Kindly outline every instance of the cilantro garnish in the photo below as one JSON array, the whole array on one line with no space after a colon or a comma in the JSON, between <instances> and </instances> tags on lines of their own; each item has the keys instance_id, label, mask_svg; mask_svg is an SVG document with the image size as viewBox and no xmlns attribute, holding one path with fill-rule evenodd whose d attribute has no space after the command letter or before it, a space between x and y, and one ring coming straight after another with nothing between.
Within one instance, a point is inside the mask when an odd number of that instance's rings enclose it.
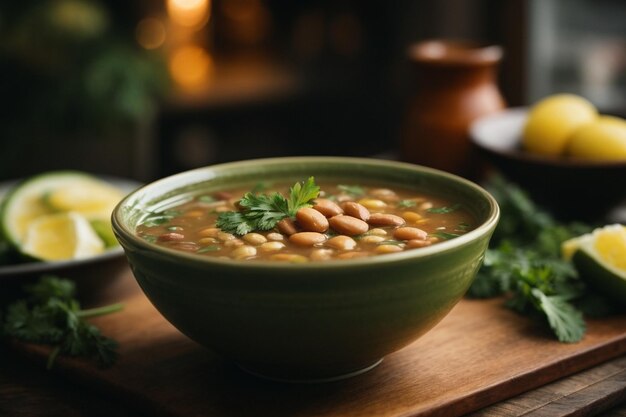
<instances>
[{"instance_id":1,"label":"cilantro garnish","mask_svg":"<svg viewBox=\"0 0 626 417\"><path fill-rule=\"evenodd\" d=\"M416 201L412 200L402 200L397 203L397 208L408 208L416 206Z\"/></svg>"},{"instance_id":2,"label":"cilantro garnish","mask_svg":"<svg viewBox=\"0 0 626 417\"><path fill-rule=\"evenodd\" d=\"M349 195L353 197L357 197L365 195L365 190L360 186L356 185L352 185L338 184L338 189Z\"/></svg>"},{"instance_id":3,"label":"cilantro garnish","mask_svg":"<svg viewBox=\"0 0 626 417\"><path fill-rule=\"evenodd\" d=\"M432 236L440 238L440 239L447 240L455 238L461 236L460 234L454 233L445 232L441 231L439 231L429 234Z\"/></svg>"},{"instance_id":4,"label":"cilantro garnish","mask_svg":"<svg viewBox=\"0 0 626 417\"><path fill-rule=\"evenodd\" d=\"M461 206L460 204L456 204L454 205L449 207L445 206L441 207L433 207L426 210L427 212L437 214L445 214L453 212L459 209Z\"/></svg>"},{"instance_id":5,"label":"cilantro garnish","mask_svg":"<svg viewBox=\"0 0 626 417\"><path fill-rule=\"evenodd\" d=\"M227 232L239 235L243 235L255 231L271 230L281 220L288 217L293 218L299 209L312 206L312 201L319 196L319 188L314 181L314 177L310 177L306 182L298 182L290 188L288 199L278 193L268 194L255 194L251 192L245 194L239 203L242 210L220 213L217 220L217 227Z\"/></svg>"},{"instance_id":6,"label":"cilantro garnish","mask_svg":"<svg viewBox=\"0 0 626 417\"><path fill-rule=\"evenodd\" d=\"M29 298L17 301L8 307L1 327L3 335L27 342L46 344L54 346L46 365L50 369L58 355L82 356L95 360L100 366L109 366L113 364L117 356L116 350L117 344L113 339L103 336L98 328L88 323L85 319L119 311L123 308L121 304L113 304L108 306L90 309L82 309L74 297L75 289L74 283L70 281L51 276L44 276L35 285L25 287L25 291L29 294Z\"/></svg>"}]
</instances>

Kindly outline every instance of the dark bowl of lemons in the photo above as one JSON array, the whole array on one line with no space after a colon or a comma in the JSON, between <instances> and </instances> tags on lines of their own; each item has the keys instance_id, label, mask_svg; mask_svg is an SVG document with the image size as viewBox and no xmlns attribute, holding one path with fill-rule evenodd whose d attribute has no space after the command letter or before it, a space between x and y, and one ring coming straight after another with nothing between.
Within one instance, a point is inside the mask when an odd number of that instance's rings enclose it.
<instances>
[{"instance_id":1,"label":"dark bowl of lemons","mask_svg":"<svg viewBox=\"0 0 626 417\"><path fill-rule=\"evenodd\" d=\"M602 220L619 213L618 209L626 197L626 120L615 116L600 114L594 106L584 98L570 94L559 94L545 98L529 108L513 108L476 120L470 128L470 136L474 145L486 159L490 163L508 179L524 188L539 204L549 209L560 218L572 220Z\"/></svg>"}]
</instances>

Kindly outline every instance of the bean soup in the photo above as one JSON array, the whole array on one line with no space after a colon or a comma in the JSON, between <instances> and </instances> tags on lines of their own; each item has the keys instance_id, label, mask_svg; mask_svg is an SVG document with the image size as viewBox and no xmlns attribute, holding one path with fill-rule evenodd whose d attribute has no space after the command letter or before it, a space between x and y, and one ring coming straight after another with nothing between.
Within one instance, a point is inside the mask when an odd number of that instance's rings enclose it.
<instances>
[{"instance_id":1,"label":"bean soup","mask_svg":"<svg viewBox=\"0 0 626 417\"><path fill-rule=\"evenodd\" d=\"M205 256L251 261L257 260L291 262L302 262L352 259L420 249L464 234L475 228L475 219L460 203L407 189L357 185L349 183L321 183L319 188L310 177L308 181L294 184L275 184L270 187L260 184L254 187L231 189L194 197L190 200L159 213L151 214L137 228L137 236L164 247Z\"/></svg>"}]
</instances>

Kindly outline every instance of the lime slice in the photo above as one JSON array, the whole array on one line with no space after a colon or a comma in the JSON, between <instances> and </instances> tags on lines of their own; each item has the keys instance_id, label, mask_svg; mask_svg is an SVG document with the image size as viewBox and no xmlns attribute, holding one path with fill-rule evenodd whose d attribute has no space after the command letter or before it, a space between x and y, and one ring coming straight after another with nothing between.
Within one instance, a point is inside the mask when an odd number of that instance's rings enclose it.
<instances>
[{"instance_id":1,"label":"lime slice","mask_svg":"<svg viewBox=\"0 0 626 417\"><path fill-rule=\"evenodd\" d=\"M117 246L119 245L117 240L113 232L112 226L110 220L99 219L95 219L90 221L91 226L98 236L105 244L106 248Z\"/></svg>"},{"instance_id":2,"label":"lime slice","mask_svg":"<svg viewBox=\"0 0 626 417\"><path fill-rule=\"evenodd\" d=\"M73 211L83 215L89 219L99 218L108 219L116 203L123 197L123 193L100 180L87 174L71 171L60 171L42 174L31 178L13 188L6 196L0 209L0 227L5 238L12 247L20 248L26 237L27 230L32 222L39 217L57 212Z\"/></svg>"},{"instance_id":3,"label":"lime slice","mask_svg":"<svg viewBox=\"0 0 626 417\"><path fill-rule=\"evenodd\" d=\"M571 259L574 265L581 275L589 284L610 297L622 302L626 302L626 227L619 224L614 224L597 229L590 233L564 242L562 246L563 257Z\"/></svg>"},{"instance_id":4,"label":"lime slice","mask_svg":"<svg viewBox=\"0 0 626 417\"><path fill-rule=\"evenodd\" d=\"M50 261L77 259L93 256L104 251L104 243L97 235L86 218L77 213L68 212L42 216L32 221L28 227L22 248L23 253L38 259Z\"/></svg>"},{"instance_id":5,"label":"lime slice","mask_svg":"<svg viewBox=\"0 0 626 417\"><path fill-rule=\"evenodd\" d=\"M69 184L49 190L44 196L44 203L54 211L62 212L73 211L81 214L90 219L109 219L114 208L124 195L121 191L95 178L84 176L76 176Z\"/></svg>"}]
</instances>

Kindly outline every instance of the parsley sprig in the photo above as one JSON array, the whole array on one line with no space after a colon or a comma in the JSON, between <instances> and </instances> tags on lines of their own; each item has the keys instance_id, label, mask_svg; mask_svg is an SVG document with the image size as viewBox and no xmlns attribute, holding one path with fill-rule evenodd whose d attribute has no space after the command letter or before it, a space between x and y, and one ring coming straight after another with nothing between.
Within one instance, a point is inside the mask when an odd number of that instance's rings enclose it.
<instances>
[{"instance_id":1,"label":"parsley sprig","mask_svg":"<svg viewBox=\"0 0 626 417\"><path fill-rule=\"evenodd\" d=\"M114 340L103 336L98 328L88 323L85 319L120 311L123 306L119 304L90 309L81 309L79 302L74 297L75 289L74 282L52 276L44 276L35 284L24 288L29 295L27 299L17 301L8 307L1 328L3 336L27 342L48 344L54 347L49 356L47 366L50 369L58 355L83 356L94 360L101 366L105 367L113 364L117 356L116 348L117 344Z\"/></svg>"},{"instance_id":2,"label":"parsley sprig","mask_svg":"<svg viewBox=\"0 0 626 417\"><path fill-rule=\"evenodd\" d=\"M240 211L232 211L220 213L217 220L217 227L227 232L239 235L243 235L255 231L271 230L282 219L295 217L298 210L304 207L312 207L314 199L318 197L320 189L315 183L314 177L309 177L307 181L295 183L290 189L288 199L279 193L267 194L246 193L239 202Z\"/></svg>"},{"instance_id":3,"label":"parsley sprig","mask_svg":"<svg viewBox=\"0 0 626 417\"><path fill-rule=\"evenodd\" d=\"M583 314L590 315L594 312L608 313L611 309L597 307L609 305L608 301L589 291L570 262L563 260L560 253L560 246L563 241L590 231L593 227L579 223L560 224L547 212L539 209L522 190L498 177L487 186L497 199L501 209L501 219L486 253L484 262L469 292L470 296L482 298L497 296L503 294L507 296L507 306L522 314L536 318L547 323L560 342L575 342L581 340L586 330Z\"/></svg>"}]
</instances>

